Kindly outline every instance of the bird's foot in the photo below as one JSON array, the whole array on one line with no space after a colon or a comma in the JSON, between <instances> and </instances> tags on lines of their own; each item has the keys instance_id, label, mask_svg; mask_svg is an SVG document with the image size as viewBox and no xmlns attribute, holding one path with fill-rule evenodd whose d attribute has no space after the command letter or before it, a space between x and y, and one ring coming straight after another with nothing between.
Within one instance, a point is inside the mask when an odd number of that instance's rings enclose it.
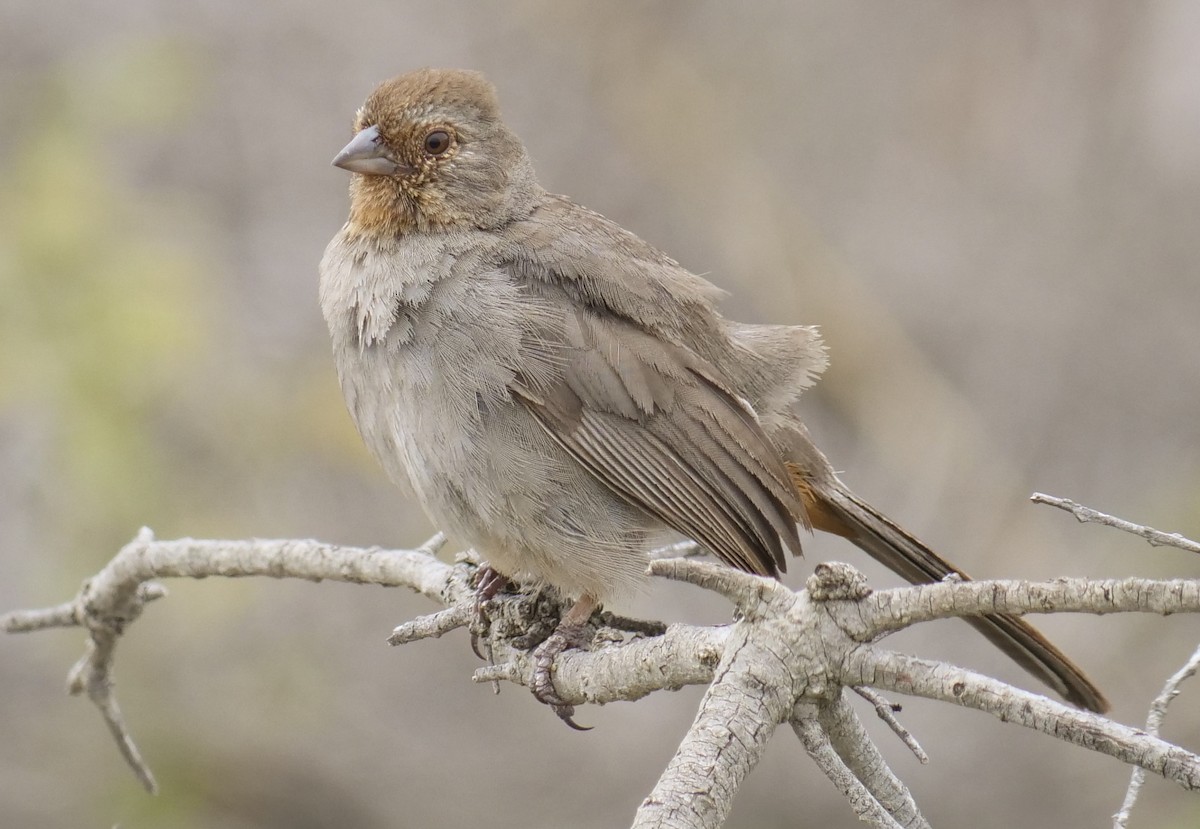
<instances>
[{"instance_id":1,"label":"bird's foot","mask_svg":"<svg viewBox=\"0 0 1200 829\"><path fill-rule=\"evenodd\" d=\"M491 662L489 646L486 655L481 648L481 640L490 625L490 619L487 612L487 603L498 594L512 586L509 579L485 562L476 571L471 581L475 589L474 597L475 611L475 618L470 628L470 642L473 652L481 659Z\"/></svg>"},{"instance_id":2,"label":"bird's foot","mask_svg":"<svg viewBox=\"0 0 1200 829\"><path fill-rule=\"evenodd\" d=\"M574 720L575 707L563 701L555 689L552 673L555 659L562 653L571 648L582 648L590 643L592 630L586 622L576 623L563 620L552 634L535 649L532 655L534 666L531 689L536 699L552 708L557 716L571 728L581 731L591 730L591 727L580 726Z\"/></svg>"},{"instance_id":3,"label":"bird's foot","mask_svg":"<svg viewBox=\"0 0 1200 829\"><path fill-rule=\"evenodd\" d=\"M512 583L508 578L493 568L490 564L484 563L478 567L471 582L475 588L475 600L478 606L493 598L499 593L511 587Z\"/></svg>"}]
</instances>

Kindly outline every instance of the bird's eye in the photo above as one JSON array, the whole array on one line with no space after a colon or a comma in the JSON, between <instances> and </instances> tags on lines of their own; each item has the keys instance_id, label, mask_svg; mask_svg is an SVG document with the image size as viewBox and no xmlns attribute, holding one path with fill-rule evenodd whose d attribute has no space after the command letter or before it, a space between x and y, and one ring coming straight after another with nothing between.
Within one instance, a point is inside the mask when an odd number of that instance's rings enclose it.
<instances>
[{"instance_id":1,"label":"bird's eye","mask_svg":"<svg viewBox=\"0 0 1200 829\"><path fill-rule=\"evenodd\" d=\"M451 144L451 137L449 133L444 130L435 130L426 135L424 141L424 149L429 155L436 156L440 155L447 151Z\"/></svg>"}]
</instances>

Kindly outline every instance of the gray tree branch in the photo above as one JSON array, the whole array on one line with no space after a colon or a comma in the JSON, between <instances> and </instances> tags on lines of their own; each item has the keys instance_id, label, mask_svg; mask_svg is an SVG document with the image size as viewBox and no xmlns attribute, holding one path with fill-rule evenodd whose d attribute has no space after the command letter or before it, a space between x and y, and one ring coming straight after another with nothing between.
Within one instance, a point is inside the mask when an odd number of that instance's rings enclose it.
<instances>
[{"instance_id":1,"label":"gray tree branch","mask_svg":"<svg viewBox=\"0 0 1200 829\"><path fill-rule=\"evenodd\" d=\"M661 625L597 614L592 649L568 651L556 660L554 680L559 697L571 704L637 699L654 691L692 684L709 684L692 727L634 819L637 827L717 827L728 814L735 794L780 724L788 724L863 820L876 826L927 827L908 790L887 767L843 695L847 688L875 688L973 707L1161 775L1192 791L1200 787L1200 756L1148 734L954 666L887 651L878 642L889 633L926 620L990 613L1079 612L1200 612L1200 581L1148 579L957 582L872 592L859 572L844 564L819 564L803 590L793 591L779 583L701 560L653 557L649 572L719 592L738 609L738 621L726 626ZM296 540L210 541L159 541L144 529L67 603L36 611L17 611L0 618L9 633L82 626L90 633L84 656L70 673L70 692L87 694L103 715L123 755L147 789L154 791L153 777L129 735L114 694L113 665L116 643L148 602L165 594L156 579L259 576L344 581L410 588L445 608L397 627L390 640L395 645L433 638L465 626L498 663L475 672L476 681L531 682L530 637L553 626L563 608L553 590L500 596L477 609L471 582L477 564L467 556L450 565L435 557L444 540L439 534L416 550L363 549ZM889 725L913 748L916 740L889 714ZM670 548L673 554L692 554L694 545ZM888 707L870 694L877 709Z\"/></svg>"},{"instance_id":2,"label":"gray tree branch","mask_svg":"<svg viewBox=\"0 0 1200 829\"><path fill-rule=\"evenodd\" d=\"M797 705L793 713L792 726L809 756L847 800L856 816L862 821L880 829L904 829L904 825L899 822L879 800L860 776L848 764L840 752L836 750L824 725L819 717L820 707L809 703Z\"/></svg>"},{"instance_id":3,"label":"gray tree branch","mask_svg":"<svg viewBox=\"0 0 1200 829\"><path fill-rule=\"evenodd\" d=\"M888 766L857 715L845 699L844 694L818 709L818 721L828 736L830 744L851 772L857 777L893 820L908 829L929 829L929 825L918 809L910 791L895 775ZM928 762L928 757L921 762Z\"/></svg>"},{"instance_id":4,"label":"gray tree branch","mask_svg":"<svg viewBox=\"0 0 1200 829\"><path fill-rule=\"evenodd\" d=\"M1185 665L1169 678L1161 692L1153 701L1148 715L1145 730L1148 735L1157 737L1170 703L1181 691L1182 684L1200 669L1200 647L1191 656ZM1120 809L1114 817L1114 829L1124 829L1127 825L1145 779L1146 768L1138 764L1132 772L1131 779Z\"/></svg>"},{"instance_id":5,"label":"gray tree branch","mask_svg":"<svg viewBox=\"0 0 1200 829\"><path fill-rule=\"evenodd\" d=\"M1080 523L1094 522L1142 537L1153 546L1171 546L1200 554L1200 544L1177 533L1168 533L1122 519L1079 504L1071 500L1034 492L1029 499L1034 503L1052 506L1072 513Z\"/></svg>"}]
</instances>

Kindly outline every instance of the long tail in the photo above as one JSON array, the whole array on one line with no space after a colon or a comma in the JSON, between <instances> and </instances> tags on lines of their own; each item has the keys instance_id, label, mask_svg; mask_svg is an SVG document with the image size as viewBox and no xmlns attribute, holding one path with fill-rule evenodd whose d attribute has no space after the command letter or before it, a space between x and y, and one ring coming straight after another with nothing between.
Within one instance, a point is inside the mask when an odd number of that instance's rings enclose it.
<instances>
[{"instance_id":1,"label":"long tail","mask_svg":"<svg viewBox=\"0 0 1200 829\"><path fill-rule=\"evenodd\" d=\"M803 496L814 528L843 536L898 574L914 584L938 582L952 573L966 579L967 575L943 559L912 535L853 493L840 482L824 457L811 442L802 427L790 429L785 445L796 482ZM965 618L990 641L1028 672L1042 681L1074 705L1100 713L1109 710L1109 702L1084 672L1019 615L1000 614Z\"/></svg>"}]
</instances>

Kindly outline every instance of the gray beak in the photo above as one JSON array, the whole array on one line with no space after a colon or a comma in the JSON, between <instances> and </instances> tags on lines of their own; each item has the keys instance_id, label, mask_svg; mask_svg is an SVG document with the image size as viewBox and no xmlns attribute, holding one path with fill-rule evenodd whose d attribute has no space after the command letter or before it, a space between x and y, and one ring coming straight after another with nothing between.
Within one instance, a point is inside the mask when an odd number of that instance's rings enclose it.
<instances>
[{"instance_id":1,"label":"gray beak","mask_svg":"<svg viewBox=\"0 0 1200 829\"><path fill-rule=\"evenodd\" d=\"M331 163L335 166L356 173L368 175L392 176L412 171L408 166L398 163L389 158L389 152L380 135L377 127L372 126L358 132L353 138L335 157Z\"/></svg>"}]
</instances>

